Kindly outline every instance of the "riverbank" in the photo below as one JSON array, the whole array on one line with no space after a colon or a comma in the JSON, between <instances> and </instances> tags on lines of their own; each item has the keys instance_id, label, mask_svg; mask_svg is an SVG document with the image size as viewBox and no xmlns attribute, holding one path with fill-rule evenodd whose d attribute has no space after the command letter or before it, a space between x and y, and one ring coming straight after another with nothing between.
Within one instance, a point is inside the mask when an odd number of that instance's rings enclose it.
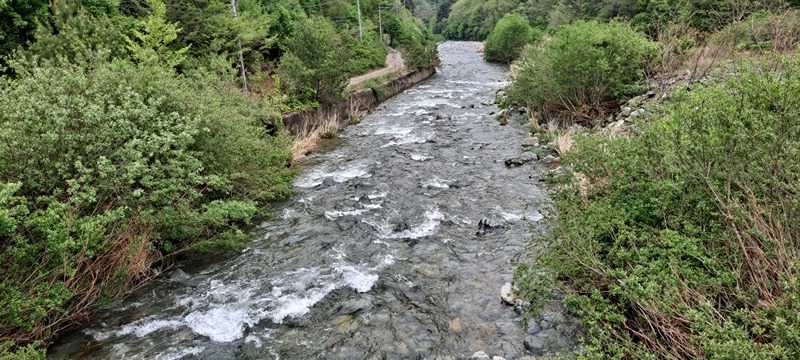
<instances>
[{"instance_id":1,"label":"riverbank","mask_svg":"<svg viewBox=\"0 0 800 360\"><path fill-rule=\"evenodd\" d=\"M427 79L436 72L436 66L406 72L394 78L384 81L377 85L354 91L349 93L346 100L334 103L320 104L320 107L311 110L288 113L281 116L284 128L289 134L296 136L292 149L293 157L297 159L315 149L320 139L332 137L348 125L355 124L381 103L409 88Z\"/></svg>"}]
</instances>

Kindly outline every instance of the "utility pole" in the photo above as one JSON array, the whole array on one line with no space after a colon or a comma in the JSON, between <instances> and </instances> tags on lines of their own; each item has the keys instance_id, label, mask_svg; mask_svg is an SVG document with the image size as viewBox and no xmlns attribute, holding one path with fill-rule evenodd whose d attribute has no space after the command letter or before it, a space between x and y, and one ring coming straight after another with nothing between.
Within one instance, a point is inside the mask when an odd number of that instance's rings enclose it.
<instances>
[{"instance_id":1,"label":"utility pole","mask_svg":"<svg viewBox=\"0 0 800 360\"><path fill-rule=\"evenodd\" d=\"M359 32L360 40L363 41L363 35L362 24L360 6L360 0L357 0L358 17L359 27ZM231 0L234 1L236 0Z\"/></svg>"},{"instance_id":2,"label":"utility pole","mask_svg":"<svg viewBox=\"0 0 800 360\"><path fill-rule=\"evenodd\" d=\"M384 40L383 36L382 27L381 7L380 6L378 7L379 13L379 28L380 40L381 44L384 44Z\"/></svg>"},{"instance_id":3,"label":"utility pole","mask_svg":"<svg viewBox=\"0 0 800 360\"><path fill-rule=\"evenodd\" d=\"M237 41L239 52L239 59L241 74L243 85L243 90L247 95L249 92L247 82L245 64L244 64L242 47L241 43L241 39L239 38L237 33ZM231 2L233 17L235 20L238 19L238 15L236 3L236 0L231 0Z\"/></svg>"}]
</instances>

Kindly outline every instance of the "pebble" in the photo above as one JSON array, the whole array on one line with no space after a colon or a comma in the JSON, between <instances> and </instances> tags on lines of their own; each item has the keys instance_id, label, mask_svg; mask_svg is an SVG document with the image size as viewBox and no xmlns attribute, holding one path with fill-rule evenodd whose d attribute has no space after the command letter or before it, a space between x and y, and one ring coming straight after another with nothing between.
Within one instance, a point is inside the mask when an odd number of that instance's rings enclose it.
<instances>
[{"instance_id":1,"label":"pebble","mask_svg":"<svg viewBox=\"0 0 800 360\"><path fill-rule=\"evenodd\" d=\"M481 351L477 351L468 359L473 360L489 360L490 358L485 352Z\"/></svg>"}]
</instances>

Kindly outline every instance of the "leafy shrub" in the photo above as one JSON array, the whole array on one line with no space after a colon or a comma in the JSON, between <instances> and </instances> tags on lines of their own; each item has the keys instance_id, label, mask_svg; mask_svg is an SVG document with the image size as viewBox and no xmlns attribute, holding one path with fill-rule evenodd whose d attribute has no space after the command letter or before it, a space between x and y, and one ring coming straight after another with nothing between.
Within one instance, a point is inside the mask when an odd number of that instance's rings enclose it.
<instances>
[{"instance_id":1,"label":"leafy shrub","mask_svg":"<svg viewBox=\"0 0 800 360\"><path fill-rule=\"evenodd\" d=\"M406 68L413 70L424 68L432 65L438 58L437 50L433 41L433 35L417 20L404 13L397 15L389 13L384 20L384 31L389 34L392 40L392 46L399 49L403 55Z\"/></svg>"},{"instance_id":2,"label":"leafy shrub","mask_svg":"<svg viewBox=\"0 0 800 360\"><path fill-rule=\"evenodd\" d=\"M353 58L348 62L347 71L348 75L360 75L372 69L382 68L386 66L385 61L388 51L387 47L377 38L377 34L374 35L372 42L368 36L362 41L352 37L348 37L348 47L350 55Z\"/></svg>"},{"instance_id":3,"label":"leafy shrub","mask_svg":"<svg viewBox=\"0 0 800 360\"><path fill-rule=\"evenodd\" d=\"M535 39L540 33L532 30L526 18L521 15L514 13L508 13L496 23L497 24L487 38L484 48L484 56L487 61L503 62L510 63L519 57L525 45Z\"/></svg>"},{"instance_id":4,"label":"leafy shrub","mask_svg":"<svg viewBox=\"0 0 800 360\"><path fill-rule=\"evenodd\" d=\"M760 11L750 15L744 20L732 23L722 30L714 35L714 42L729 42L738 49L751 50L761 50L790 51L795 50L800 40L800 10L784 10L782 11Z\"/></svg>"},{"instance_id":5,"label":"leafy shrub","mask_svg":"<svg viewBox=\"0 0 800 360\"><path fill-rule=\"evenodd\" d=\"M545 237L550 249L518 268L517 278L531 297L536 297L550 278L539 270L547 266L567 293L564 305L581 316L586 329L585 358L642 358L789 359L800 357L800 265L800 162L800 123L796 121L800 104L800 60L784 62L781 74L755 69L742 69L738 78L680 93L665 118L653 124L640 124L637 137L612 139L600 134L583 138L561 159L582 177L565 178L555 199L556 210L552 231Z\"/></svg>"},{"instance_id":6,"label":"leafy shrub","mask_svg":"<svg viewBox=\"0 0 800 360\"><path fill-rule=\"evenodd\" d=\"M330 21L321 17L313 17L295 25L293 36L286 44L286 52L281 60L278 73L286 86L287 91L300 97L302 101L313 101L330 102L341 99L348 75L347 71L346 44L340 36ZM312 89L315 96L310 98L308 89Z\"/></svg>"},{"instance_id":7,"label":"leafy shrub","mask_svg":"<svg viewBox=\"0 0 800 360\"><path fill-rule=\"evenodd\" d=\"M559 28L551 38L536 46L528 47L522 59L514 83L509 92L510 100L522 102L546 120L553 118L576 120L592 118L619 98L636 94L643 90L643 76L645 63L659 52L657 46L642 35L632 30L629 26L619 23L600 24L595 22L578 22Z\"/></svg>"},{"instance_id":8,"label":"leafy shrub","mask_svg":"<svg viewBox=\"0 0 800 360\"><path fill-rule=\"evenodd\" d=\"M194 244L215 242L228 244L246 237L238 225L248 222L264 202L284 197L292 190L287 139L268 136L260 120L262 108L240 92L210 79L192 79L176 76L170 68L118 61L95 63L91 66L48 63L17 68L17 79L0 78L0 263L3 269L0 284L0 335L19 344L44 339L82 317L93 307L121 296L142 280L152 275L150 265L165 255Z\"/></svg>"},{"instance_id":9,"label":"leafy shrub","mask_svg":"<svg viewBox=\"0 0 800 360\"><path fill-rule=\"evenodd\" d=\"M94 16L72 4L62 1L54 1L51 10L53 14L49 21L42 21L34 34L35 38L28 48L22 52L29 57L37 57L56 61L60 60L69 63L82 60L87 57L95 57L101 54L114 58L127 58L126 37L119 25L104 15Z\"/></svg>"},{"instance_id":10,"label":"leafy shrub","mask_svg":"<svg viewBox=\"0 0 800 360\"><path fill-rule=\"evenodd\" d=\"M521 2L516 0L503 0L490 2L478 0L458 0L449 7L449 12L442 31L445 36L450 39L465 40L484 40L495 27L497 22L506 14L512 11L515 7L519 6Z\"/></svg>"}]
</instances>

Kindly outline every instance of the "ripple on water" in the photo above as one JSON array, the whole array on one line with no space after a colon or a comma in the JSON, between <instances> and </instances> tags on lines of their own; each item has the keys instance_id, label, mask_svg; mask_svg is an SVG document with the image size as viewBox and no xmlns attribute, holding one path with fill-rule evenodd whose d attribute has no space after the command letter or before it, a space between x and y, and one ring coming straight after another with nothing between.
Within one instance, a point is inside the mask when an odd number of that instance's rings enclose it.
<instances>
[{"instance_id":1,"label":"ripple on water","mask_svg":"<svg viewBox=\"0 0 800 360\"><path fill-rule=\"evenodd\" d=\"M376 229L378 237L384 239L416 239L435 234L437 226L445 219L445 214L441 212L436 208L425 212L423 222L420 224L401 231L396 231L396 224L393 224L386 219L376 221L368 219L362 219L362 221Z\"/></svg>"},{"instance_id":2,"label":"ripple on water","mask_svg":"<svg viewBox=\"0 0 800 360\"><path fill-rule=\"evenodd\" d=\"M326 178L331 178L338 183L343 183L355 178L367 178L371 177L368 167L368 165L362 163L348 164L339 170L332 171L327 167L321 167L313 169L299 178L295 182L295 186L302 188L309 188L321 185Z\"/></svg>"},{"instance_id":3,"label":"ripple on water","mask_svg":"<svg viewBox=\"0 0 800 360\"><path fill-rule=\"evenodd\" d=\"M111 331L86 330L97 342L128 335L145 338L160 330L176 330L182 327L190 329L194 334L206 337L214 342L225 343L245 338L245 329L267 319L276 324L282 323L288 318L297 318L307 314L313 306L334 290L342 288L350 288L359 293L368 292L379 279L377 272L394 263L394 258L390 255L379 257L379 262L373 267L348 262L340 254L330 254L336 261L330 266L322 266L311 268L302 268L288 272L270 281L266 279L251 279L228 283L218 279L208 281L207 290L201 294L187 295L176 299L175 303L188 308L186 315L167 317L155 315L141 319Z\"/></svg>"}]
</instances>

